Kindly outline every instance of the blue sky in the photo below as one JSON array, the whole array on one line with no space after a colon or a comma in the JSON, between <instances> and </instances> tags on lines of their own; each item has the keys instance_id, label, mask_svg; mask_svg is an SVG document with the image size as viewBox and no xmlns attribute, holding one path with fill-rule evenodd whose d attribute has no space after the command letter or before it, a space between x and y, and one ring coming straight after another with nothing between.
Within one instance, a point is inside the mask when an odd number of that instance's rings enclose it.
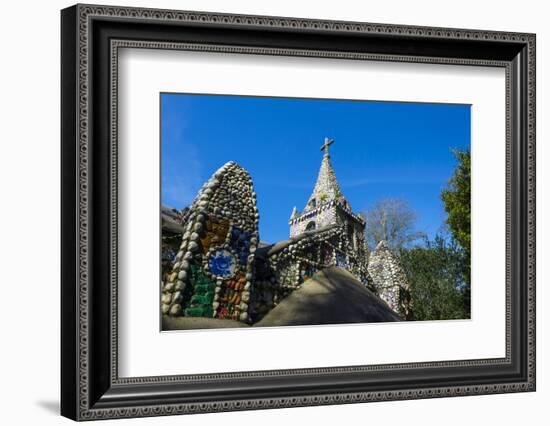
<instances>
[{"instance_id":1,"label":"blue sky","mask_svg":"<svg viewBox=\"0 0 550 426\"><path fill-rule=\"evenodd\" d=\"M314 187L322 157L320 149L325 137L334 138L335 142L330 148L332 163L342 190L355 212L367 209L380 199L391 197L405 199L417 213L417 229L433 237L446 219L439 193L453 173L455 162L451 148L470 148L470 105L383 102L179 94L162 93L161 98L161 189L162 204L181 209L190 203L206 179L228 160L236 161L250 173L254 184L260 216L260 239L271 243L289 237L288 219L294 206L302 211Z\"/></svg>"}]
</instances>

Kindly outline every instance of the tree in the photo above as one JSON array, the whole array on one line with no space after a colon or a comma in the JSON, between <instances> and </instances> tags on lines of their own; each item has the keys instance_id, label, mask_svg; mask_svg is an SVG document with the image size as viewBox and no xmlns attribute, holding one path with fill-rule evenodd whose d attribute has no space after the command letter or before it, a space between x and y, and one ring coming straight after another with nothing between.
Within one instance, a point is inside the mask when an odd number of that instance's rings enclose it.
<instances>
[{"instance_id":1,"label":"tree","mask_svg":"<svg viewBox=\"0 0 550 426\"><path fill-rule=\"evenodd\" d=\"M446 222L454 238L466 252L468 263L470 259L471 229L471 156L469 150L454 150L453 153L458 162L454 171L454 175L450 178L446 189L442 191L441 196L447 216Z\"/></svg>"},{"instance_id":2,"label":"tree","mask_svg":"<svg viewBox=\"0 0 550 426\"><path fill-rule=\"evenodd\" d=\"M387 198L379 201L370 209L363 212L366 223L365 237L370 249L374 249L381 240L385 240L394 254L399 254L400 250L406 247L411 243L421 238L425 235L415 231L416 214L405 200L393 198Z\"/></svg>"},{"instance_id":3,"label":"tree","mask_svg":"<svg viewBox=\"0 0 550 426\"><path fill-rule=\"evenodd\" d=\"M446 238L439 233L432 242L426 238L423 245L401 251L400 259L410 287L410 295L412 310L412 316L414 320L431 320L464 319L470 317L469 286L464 280L465 256L464 250L451 238Z\"/></svg>"},{"instance_id":4,"label":"tree","mask_svg":"<svg viewBox=\"0 0 550 426\"><path fill-rule=\"evenodd\" d=\"M465 305L470 306L471 260L471 155L469 150L454 150L453 153L458 162L454 170L454 174L450 179L448 183L447 188L442 191L441 196L447 216L446 222L453 237L463 249L465 254L464 261L463 277L466 284L464 291L464 301Z\"/></svg>"}]
</instances>

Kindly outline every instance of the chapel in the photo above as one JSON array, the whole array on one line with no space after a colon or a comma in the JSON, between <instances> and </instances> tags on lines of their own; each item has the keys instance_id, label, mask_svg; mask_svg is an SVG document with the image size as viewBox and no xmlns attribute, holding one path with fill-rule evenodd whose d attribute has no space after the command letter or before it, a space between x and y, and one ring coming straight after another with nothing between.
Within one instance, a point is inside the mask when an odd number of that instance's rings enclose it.
<instances>
[{"instance_id":1,"label":"chapel","mask_svg":"<svg viewBox=\"0 0 550 426\"><path fill-rule=\"evenodd\" d=\"M329 149L335 140L326 138L321 148L323 155L316 182L303 210L293 209L289 222L290 232L289 239L269 244L261 242L259 232L259 215L252 178L244 168L232 161L219 168L199 191L192 203L181 217L181 241L162 286L161 309L163 315L230 319L252 324L259 322L290 295L323 271L339 277L349 277L368 292L367 303L375 307L385 306L389 314L378 317L380 321L390 317L406 319L410 310L408 299L409 286L398 260L389 249L385 241L381 241L370 254L365 241L365 227L369 225L361 215L353 212L350 204L342 192L332 165ZM334 309L341 310L344 321L347 307L338 302ZM338 287L339 282L332 282L332 286Z\"/></svg>"}]
</instances>

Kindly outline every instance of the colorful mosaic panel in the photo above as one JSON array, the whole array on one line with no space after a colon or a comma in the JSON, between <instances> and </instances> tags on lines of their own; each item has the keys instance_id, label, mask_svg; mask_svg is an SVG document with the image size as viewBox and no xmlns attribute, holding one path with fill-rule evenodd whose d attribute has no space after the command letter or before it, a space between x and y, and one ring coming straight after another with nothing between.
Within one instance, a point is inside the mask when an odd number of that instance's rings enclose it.
<instances>
[{"instance_id":1,"label":"colorful mosaic panel","mask_svg":"<svg viewBox=\"0 0 550 426\"><path fill-rule=\"evenodd\" d=\"M225 242L229 230L230 224L228 220L219 219L214 217L208 217L205 221L205 230L201 239L202 250L205 254L211 247L215 247L221 245Z\"/></svg>"},{"instance_id":2,"label":"colorful mosaic panel","mask_svg":"<svg viewBox=\"0 0 550 426\"><path fill-rule=\"evenodd\" d=\"M219 249L214 251L209 255L208 260L208 268L210 273L218 278L225 279L229 278L233 276L237 270L238 266L236 257L228 250L224 249Z\"/></svg>"},{"instance_id":3,"label":"colorful mosaic panel","mask_svg":"<svg viewBox=\"0 0 550 426\"><path fill-rule=\"evenodd\" d=\"M216 283L205 275L201 267L195 264L190 264L190 270L191 274L189 280L193 288L192 295L185 311L185 316L206 316L211 317L213 314L212 304Z\"/></svg>"},{"instance_id":4,"label":"colorful mosaic panel","mask_svg":"<svg viewBox=\"0 0 550 426\"><path fill-rule=\"evenodd\" d=\"M243 293L246 283L246 279L243 274L239 274L232 279L228 280L223 283L220 295L218 312L217 316L220 318L228 318L238 320L240 315L243 310Z\"/></svg>"},{"instance_id":5,"label":"colorful mosaic panel","mask_svg":"<svg viewBox=\"0 0 550 426\"><path fill-rule=\"evenodd\" d=\"M254 260L251 254L255 252L258 242L258 217L252 183L249 174L234 162L228 162L213 174L201 189L188 211L182 223L185 230L178 250L174 258L172 269L168 282L164 285L161 306L162 313L173 316L204 316L209 317L220 316L242 321L248 321L248 307L251 294L250 289L254 280Z\"/></svg>"},{"instance_id":6,"label":"colorful mosaic panel","mask_svg":"<svg viewBox=\"0 0 550 426\"><path fill-rule=\"evenodd\" d=\"M250 241L251 237L251 233L242 230L236 227L233 227L231 233L231 240L230 245L237 255L239 259L239 263L244 266L246 265L248 256L249 255L251 242Z\"/></svg>"}]
</instances>

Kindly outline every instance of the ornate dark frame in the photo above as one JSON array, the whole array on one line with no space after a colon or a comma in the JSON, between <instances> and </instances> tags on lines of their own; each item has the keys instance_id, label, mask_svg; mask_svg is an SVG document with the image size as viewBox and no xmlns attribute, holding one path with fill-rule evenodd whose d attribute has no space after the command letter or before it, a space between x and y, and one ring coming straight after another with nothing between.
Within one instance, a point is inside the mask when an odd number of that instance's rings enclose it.
<instances>
[{"instance_id":1,"label":"ornate dark frame","mask_svg":"<svg viewBox=\"0 0 550 426\"><path fill-rule=\"evenodd\" d=\"M61 11L62 43L62 119L62 276L61 297L62 337L61 414L72 419L82 420L283 407L527 391L535 391L535 35L530 34L254 16L83 5L77 5ZM117 166L117 52L120 47L203 50L274 55L297 55L362 60L384 60L502 67L506 69L507 144L506 281L506 358L406 364L354 366L182 376L119 378L117 364Z\"/></svg>"}]
</instances>

